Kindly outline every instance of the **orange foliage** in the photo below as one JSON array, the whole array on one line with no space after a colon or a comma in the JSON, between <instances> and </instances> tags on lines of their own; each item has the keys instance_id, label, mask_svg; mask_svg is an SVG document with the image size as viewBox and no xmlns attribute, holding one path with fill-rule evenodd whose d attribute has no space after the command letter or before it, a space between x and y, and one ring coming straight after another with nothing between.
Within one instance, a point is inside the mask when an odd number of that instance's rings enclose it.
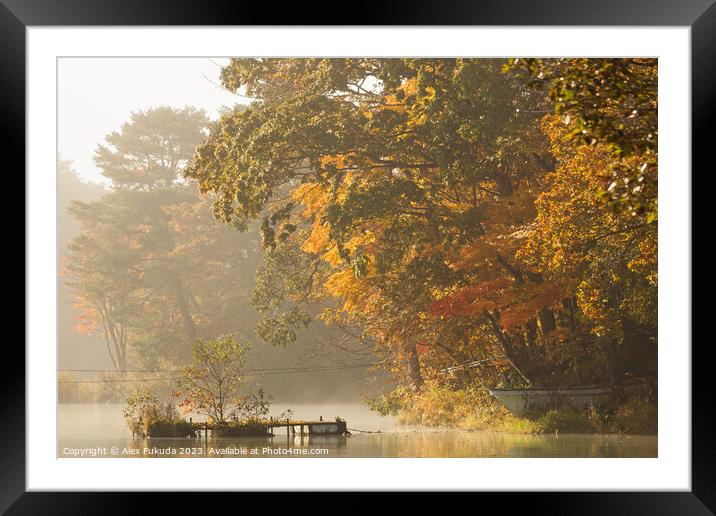
<instances>
[{"instance_id":1,"label":"orange foliage","mask_svg":"<svg viewBox=\"0 0 716 516\"><path fill-rule=\"evenodd\" d=\"M458 315L467 316L481 313L486 310L492 310L499 306L498 300L504 290L511 286L513 281L504 277L483 282L475 285L471 285L464 287L455 293L447 296L435 302L431 306L431 312L437 316L453 316Z\"/></svg>"}]
</instances>

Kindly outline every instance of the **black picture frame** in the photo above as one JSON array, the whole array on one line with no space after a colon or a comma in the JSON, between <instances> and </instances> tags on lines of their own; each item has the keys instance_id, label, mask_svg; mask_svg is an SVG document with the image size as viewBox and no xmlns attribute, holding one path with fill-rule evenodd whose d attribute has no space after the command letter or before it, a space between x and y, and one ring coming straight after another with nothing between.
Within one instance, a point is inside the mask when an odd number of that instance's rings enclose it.
<instances>
[{"instance_id":1,"label":"black picture frame","mask_svg":"<svg viewBox=\"0 0 716 516\"><path fill-rule=\"evenodd\" d=\"M713 0L557 0L550 1L506 0L435 2L385 1L361 5L340 15L336 2L326 2L322 5L257 3L171 0L0 0L0 116L5 154L17 157L17 166L24 169L26 28L31 26L144 25L359 25L490 25L513 26L535 25L560 26L691 26L692 60L692 167L706 171L708 149L712 146L708 130L714 125L716 80L716 6ZM508 495L512 503L528 504L530 512L554 514L713 514L716 510L716 450L712 415L715 406L708 381L711 366L707 356L711 344L708 339L692 345L692 492L529 493ZM12 514L94 514L98 512L129 512L146 510L148 493L139 496L116 493L51 493L25 492L25 381L24 354L17 345L13 351L6 345L0 421L13 423L3 429L3 446L0 452L0 510ZM186 510L198 501L196 496L175 494L171 499ZM492 498L505 495L481 495Z\"/></svg>"}]
</instances>

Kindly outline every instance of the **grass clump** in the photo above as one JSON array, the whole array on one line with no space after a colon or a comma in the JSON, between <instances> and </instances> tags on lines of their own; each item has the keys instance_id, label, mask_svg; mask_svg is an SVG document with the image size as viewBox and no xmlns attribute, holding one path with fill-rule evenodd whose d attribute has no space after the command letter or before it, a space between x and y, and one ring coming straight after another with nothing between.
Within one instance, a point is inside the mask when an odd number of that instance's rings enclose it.
<instances>
[{"instance_id":1,"label":"grass clump","mask_svg":"<svg viewBox=\"0 0 716 516\"><path fill-rule=\"evenodd\" d=\"M656 401L637 395L617 403L601 405L594 405L581 409L566 406L553 409L544 414L537 417L536 423L541 433L561 432L566 433L640 434L656 434L658 427L658 413Z\"/></svg>"},{"instance_id":2,"label":"grass clump","mask_svg":"<svg viewBox=\"0 0 716 516\"><path fill-rule=\"evenodd\" d=\"M420 390L416 392L406 389L397 389L391 393L368 401L370 407L383 415L395 415L402 424L461 429L506 431L520 433L535 433L536 429L531 421L515 417L505 407L492 397L486 389L476 385L461 389L454 389L436 382L426 382Z\"/></svg>"},{"instance_id":3,"label":"grass clump","mask_svg":"<svg viewBox=\"0 0 716 516\"><path fill-rule=\"evenodd\" d=\"M171 403L162 404L152 392L145 388L140 388L130 394L127 398L127 405L123 413L125 421L133 435L143 437L185 437L194 436L194 431L192 425L181 417L175 405Z\"/></svg>"},{"instance_id":4,"label":"grass clump","mask_svg":"<svg viewBox=\"0 0 716 516\"><path fill-rule=\"evenodd\" d=\"M368 402L372 409L384 415L396 415L401 423L437 427L494 431L521 434L564 433L600 433L653 434L657 432L657 404L654 393L643 392L634 394L618 402L581 408L575 408L568 405L556 406L544 412L523 416L513 414L493 397L484 387L473 386L457 389L427 381L419 391L400 389Z\"/></svg>"}]
</instances>

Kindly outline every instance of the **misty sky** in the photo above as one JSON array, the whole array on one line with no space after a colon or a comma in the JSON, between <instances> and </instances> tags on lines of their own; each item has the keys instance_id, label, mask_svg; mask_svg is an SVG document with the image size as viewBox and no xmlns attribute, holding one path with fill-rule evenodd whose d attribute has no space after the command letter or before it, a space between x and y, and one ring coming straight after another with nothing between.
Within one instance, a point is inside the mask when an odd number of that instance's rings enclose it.
<instances>
[{"instance_id":1,"label":"misty sky","mask_svg":"<svg viewBox=\"0 0 716 516\"><path fill-rule=\"evenodd\" d=\"M219 86L220 65L226 64L227 58L60 58L58 63L58 150L64 159L73 160L75 169L85 181L107 182L94 165L92 158L97 144L103 141L106 134L120 128L121 124L128 120L132 111L164 105L175 107L193 106L205 109L210 118L215 119L220 107L248 102L245 98L230 93Z\"/></svg>"}]
</instances>

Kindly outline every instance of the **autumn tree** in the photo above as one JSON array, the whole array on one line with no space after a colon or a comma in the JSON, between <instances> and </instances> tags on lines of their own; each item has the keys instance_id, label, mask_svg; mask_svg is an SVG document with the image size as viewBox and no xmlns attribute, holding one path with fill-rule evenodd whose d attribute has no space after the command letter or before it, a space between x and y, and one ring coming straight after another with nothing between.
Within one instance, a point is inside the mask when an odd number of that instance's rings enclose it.
<instances>
[{"instance_id":1,"label":"autumn tree","mask_svg":"<svg viewBox=\"0 0 716 516\"><path fill-rule=\"evenodd\" d=\"M567 325L573 329L571 336L578 343L574 355L581 360L581 369L595 369L609 372L614 377L600 378L609 381L618 381L623 373L643 378L656 378L657 297L658 293L657 224L651 221L648 213L627 216L602 202L603 177L614 164L615 158L610 148L603 144L581 144L573 140L573 127L558 116L544 118L543 127L551 142L551 150L557 161L557 168L546 178L550 187L536 199L537 216L529 235L519 252L522 257L556 281L569 286L573 297L566 301L570 307ZM619 157L620 164L631 166L639 159L634 155L629 162ZM588 353L590 347L596 352Z\"/></svg>"},{"instance_id":2,"label":"autumn tree","mask_svg":"<svg viewBox=\"0 0 716 516\"><path fill-rule=\"evenodd\" d=\"M506 69L526 76L529 86L545 91L553 102L555 111L570 128L570 139L586 145L601 145L610 155L610 165L600 172L601 188L597 195L610 204L612 208L634 217L645 217L650 223L658 218L657 194L658 190L658 60L653 58L609 58L572 58L550 59L512 59Z\"/></svg>"},{"instance_id":3,"label":"autumn tree","mask_svg":"<svg viewBox=\"0 0 716 516\"><path fill-rule=\"evenodd\" d=\"M129 334L141 309L141 288L140 277L133 268L140 259L140 254L125 229L134 215L131 211L105 198L107 200L88 204L76 203L70 210L82 224L82 233L68 245L70 253L66 262L66 270L71 276L68 283L75 293L76 308L80 310L76 331L83 333L92 333L99 327L106 343L108 352L114 366L119 371L125 371L127 364Z\"/></svg>"},{"instance_id":4,"label":"autumn tree","mask_svg":"<svg viewBox=\"0 0 716 516\"><path fill-rule=\"evenodd\" d=\"M574 296L570 304L570 321L586 320L588 328L578 340L584 345L595 338L606 349L612 377L616 381L622 373L651 378L656 378L658 183L658 61L652 58L608 59L563 58L559 59L513 59L505 69L524 77L530 87L545 91L553 102L555 115L545 118L543 127L550 140L551 153L557 158L558 167L548 179L550 189L537 200L538 217L524 254L537 258L549 275L560 277L574 285ZM592 355L584 364L596 361Z\"/></svg>"},{"instance_id":5,"label":"autumn tree","mask_svg":"<svg viewBox=\"0 0 716 516\"><path fill-rule=\"evenodd\" d=\"M628 218L638 225L653 223L653 186L632 189L629 199L609 201L607 176L617 170L634 172L655 155L649 118L656 101L652 89L650 63L630 62L613 69L603 63L540 62L542 67L561 66L575 76L565 87L572 93L556 94L559 84L537 89L529 78L497 59L233 59L222 71L223 86L255 99L246 110L222 115L184 173L216 197L214 215L239 229L258 218L266 255L253 300L264 315L258 334L267 341L286 345L318 311L320 319L353 332L359 340L369 342L378 361L400 381L418 392L426 379L449 382L455 365L480 364L461 369L459 381L515 385L578 385L604 379L600 346L591 344L602 323L592 308L606 302L610 318L652 291L647 270L653 265L654 233L648 228L632 230ZM590 250L575 250L573 268L559 273L553 249L594 238L592 227L600 224L616 237L600 239L593 251L610 253L590 267ZM623 273L624 282L613 296L585 288L589 284L605 286L621 264L632 271L645 266L639 277ZM569 157L581 146L593 146L606 155L585 167ZM622 106L594 99L621 88L622 74L639 76L622 89ZM556 111L568 128L566 139L549 124ZM654 305L645 305L643 316L654 316ZM582 366L585 361L596 364L592 371ZM585 109L592 96L597 108ZM587 292L600 298L586 303Z\"/></svg>"},{"instance_id":6,"label":"autumn tree","mask_svg":"<svg viewBox=\"0 0 716 516\"><path fill-rule=\"evenodd\" d=\"M535 297L531 317L543 310L545 324L552 324L549 304L556 302L554 288L516 263L514 239L508 236L533 216L531 198L550 165L545 140L537 124L545 99L503 73L498 60L430 59L263 60L233 60L221 74L226 87L260 99L243 112L226 115L219 121L187 170L188 177L197 179L201 188L219 195L214 210L223 221L238 225L262 216L262 238L271 255L303 252L300 278L270 287L275 298L291 298L293 307L272 321L305 324L304 313L297 313L305 299L335 298L342 301L337 310L328 310L324 317L336 322L339 312L349 320L360 318L398 373L405 373L415 387L422 383L420 349L434 348L443 361L468 360L460 348L442 341L442 323L431 308L436 299L479 279L453 267L464 247L483 247L487 264L479 273L487 281L501 278L507 288L529 283ZM500 303L471 313L473 328L488 328L502 352L520 370L518 355L501 322ZM524 324L520 319L506 329Z\"/></svg>"},{"instance_id":7,"label":"autumn tree","mask_svg":"<svg viewBox=\"0 0 716 516\"><path fill-rule=\"evenodd\" d=\"M241 402L241 392L246 380L244 370L246 346L239 343L233 335L225 335L212 340L200 340L193 346L191 362L185 369L181 378L178 382L179 390L176 394L183 399L182 406L187 409L195 410L208 416L215 423L225 423L232 408Z\"/></svg>"},{"instance_id":8,"label":"autumn tree","mask_svg":"<svg viewBox=\"0 0 716 516\"><path fill-rule=\"evenodd\" d=\"M100 327L106 338L110 355L119 371L125 370L130 352L146 366L154 367L187 359L196 340L237 329L242 324L240 315L248 306L248 288L257 255L251 236L238 233L216 222L211 213L211 201L199 197L195 185L187 181L180 173L197 145L204 137L208 120L202 111L191 108L177 109L162 107L135 113L121 129L107 136L105 144L99 146L94 160L105 176L112 180L112 188L99 202L74 203L71 211L82 226L82 234L71 243L67 267L82 312L80 330L91 332Z\"/></svg>"}]
</instances>

